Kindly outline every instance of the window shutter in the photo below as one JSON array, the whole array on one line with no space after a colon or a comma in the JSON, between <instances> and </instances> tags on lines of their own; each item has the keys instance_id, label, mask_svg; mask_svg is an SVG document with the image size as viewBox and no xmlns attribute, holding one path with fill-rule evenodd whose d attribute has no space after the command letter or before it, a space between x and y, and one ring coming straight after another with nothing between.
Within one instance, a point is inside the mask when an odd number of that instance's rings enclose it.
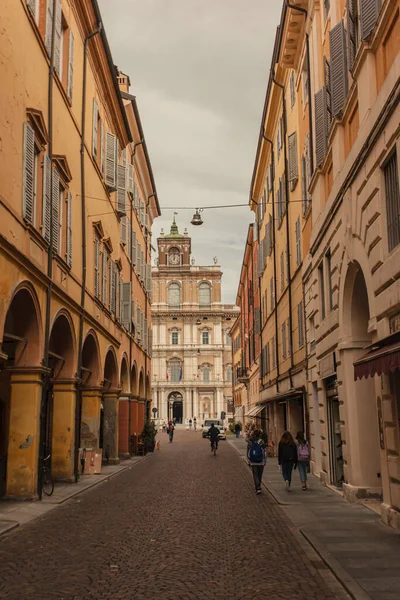
<instances>
[{"instance_id":1,"label":"window shutter","mask_svg":"<svg viewBox=\"0 0 400 600\"><path fill-rule=\"evenodd\" d=\"M323 88L315 94L315 131L316 145L315 143L316 151L316 163L319 168L322 164L327 150L326 119L325 96L325 88Z\"/></svg>"},{"instance_id":2,"label":"window shutter","mask_svg":"<svg viewBox=\"0 0 400 600\"><path fill-rule=\"evenodd\" d=\"M136 303L133 299L132 302L132 323L136 326L137 319L136 318Z\"/></svg>"},{"instance_id":3,"label":"window shutter","mask_svg":"<svg viewBox=\"0 0 400 600\"><path fill-rule=\"evenodd\" d=\"M116 288L117 282L117 270L115 262L112 260L110 260L110 309L113 314L116 314L116 296L117 286Z\"/></svg>"},{"instance_id":4,"label":"window shutter","mask_svg":"<svg viewBox=\"0 0 400 600\"><path fill-rule=\"evenodd\" d=\"M364 40L368 39L370 35L373 31L379 16L380 8L380 0L360 0L360 15L361 35L361 39Z\"/></svg>"},{"instance_id":5,"label":"window shutter","mask_svg":"<svg viewBox=\"0 0 400 600\"><path fill-rule=\"evenodd\" d=\"M139 339L140 341L141 335L141 311L139 306L137 306L136 313L136 325L137 339Z\"/></svg>"},{"instance_id":6,"label":"window shutter","mask_svg":"<svg viewBox=\"0 0 400 600\"><path fill-rule=\"evenodd\" d=\"M294 71L291 72L290 83L290 93L291 103L291 107L292 109L295 103L295 88Z\"/></svg>"},{"instance_id":7,"label":"window shutter","mask_svg":"<svg viewBox=\"0 0 400 600\"><path fill-rule=\"evenodd\" d=\"M105 306L107 303L107 270L108 254L106 250L104 248L103 253L103 261L102 278L103 276L102 283L102 301Z\"/></svg>"},{"instance_id":8,"label":"window shutter","mask_svg":"<svg viewBox=\"0 0 400 600\"><path fill-rule=\"evenodd\" d=\"M289 258L288 247L287 243L286 245L285 252L285 256L286 274L286 282L289 282L289 268L287 267Z\"/></svg>"},{"instance_id":9,"label":"window shutter","mask_svg":"<svg viewBox=\"0 0 400 600\"><path fill-rule=\"evenodd\" d=\"M324 90L324 104L325 108L326 128L326 137L328 138L332 122L332 107L331 84L331 69L329 61L324 56L324 79L325 83Z\"/></svg>"},{"instance_id":10,"label":"window shutter","mask_svg":"<svg viewBox=\"0 0 400 600\"><path fill-rule=\"evenodd\" d=\"M52 239L53 251L57 253L59 252L59 227L60 223L59 218L60 218L59 211L60 182L58 171L54 167L53 166L53 180L52 184L53 189L52 198L52 230L53 228Z\"/></svg>"},{"instance_id":11,"label":"window shutter","mask_svg":"<svg viewBox=\"0 0 400 600\"><path fill-rule=\"evenodd\" d=\"M147 353L148 336L147 321L147 320L145 317L144 322L144 349L145 349Z\"/></svg>"},{"instance_id":12,"label":"window shutter","mask_svg":"<svg viewBox=\"0 0 400 600\"><path fill-rule=\"evenodd\" d=\"M340 114L343 108L347 96L348 84L346 42L344 23L342 19L330 32L330 54L331 58L330 67L330 84L332 112L332 116L334 117Z\"/></svg>"},{"instance_id":13,"label":"window shutter","mask_svg":"<svg viewBox=\"0 0 400 600\"><path fill-rule=\"evenodd\" d=\"M307 198L307 175L306 160L304 155L303 154L301 162L302 170L302 202L303 216L304 216L307 210L308 203Z\"/></svg>"},{"instance_id":14,"label":"window shutter","mask_svg":"<svg viewBox=\"0 0 400 600\"><path fill-rule=\"evenodd\" d=\"M281 328L282 342L282 355L283 359L286 359L286 321L282 324Z\"/></svg>"},{"instance_id":15,"label":"window shutter","mask_svg":"<svg viewBox=\"0 0 400 600\"><path fill-rule=\"evenodd\" d=\"M105 159L106 163L105 174L105 179L106 185L110 188L114 190L116 183L116 156L117 152L116 147L116 136L110 132L106 132L106 154Z\"/></svg>"},{"instance_id":16,"label":"window shutter","mask_svg":"<svg viewBox=\"0 0 400 600\"><path fill-rule=\"evenodd\" d=\"M289 146L289 175L290 181L291 191L293 191L297 183L298 177L298 168L297 145L297 133L295 132L288 137Z\"/></svg>"},{"instance_id":17,"label":"window shutter","mask_svg":"<svg viewBox=\"0 0 400 600\"><path fill-rule=\"evenodd\" d=\"M131 229L131 225L129 219L126 219L126 252L129 259L130 261L131 259L131 234L132 230Z\"/></svg>"},{"instance_id":18,"label":"window shutter","mask_svg":"<svg viewBox=\"0 0 400 600\"><path fill-rule=\"evenodd\" d=\"M140 204L139 191L137 186L134 182L134 207L137 212L138 212L140 208Z\"/></svg>"},{"instance_id":19,"label":"window shutter","mask_svg":"<svg viewBox=\"0 0 400 600\"><path fill-rule=\"evenodd\" d=\"M100 170L103 175L104 173L105 151L105 138L104 123L101 119L100 124Z\"/></svg>"},{"instance_id":20,"label":"window shutter","mask_svg":"<svg viewBox=\"0 0 400 600\"><path fill-rule=\"evenodd\" d=\"M132 317L132 287L131 282L122 284L122 315L121 319L124 327L129 330L131 329Z\"/></svg>"},{"instance_id":21,"label":"window shutter","mask_svg":"<svg viewBox=\"0 0 400 600\"><path fill-rule=\"evenodd\" d=\"M350 72L353 69L357 50L357 30L358 24L356 21L357 17L357 13L355 9L355 3L358 0L346 0L347 6L347 41L348 61L348 65Z\"/></svg>"},{"instance_id":22,"label":"window shutter","mask_svg":"<svg viewBox=\"0 0 400 600\"><path fill-rule=\"evenodd\" d=\"M121 163L126 169L127 163L127 151L125 147L122 151L121 159Z\"/></svg>"},{"instance_id":23,"label":"window shutter","mask_svg":"<svg viewBox=\"0 0 400 600\"><path fill-rule=\"evenodd\" d=\"M45 43L46 49L50 57L51 54L52 38L53 16L53 0L47 0L46 7L46 14L45 37Z\"/></svg>"},{"instance_id":24,"label":"window shutter","mask_svg":"<svg viewBox=\"0 0 400 600\"><path fill-rule=\"evenodd\" d=\"M126 209L126 168L122 165L118 165L117 198L117 210L120 212L125 213Z\"/></svg>"},{"instance_id":25,"label":"window shutter","mask_svg":"<svg viewBox=\"0 0 400 600\"><path fill-rule=\"evenodd\" d=\"M95 236L94 243L94 287L95 297L98 298L100 297L100 243L99 239Z\"/></svg>"},{"instance_id":26,"label":"window shutter","mask_svg":"<svg viewBox=\"0 0 400 600\"><path fill-rule=\"evenodd\" d=\"M23 217L26 222L31 224L33 223L34 209L34 196L35 174L35 158L34 131L29 123L24 123L24 133L23 176Z\"/></svg>"},{"instance_id":27,"label":"window shutter","mask_svg":"<svg viewBox=\"0 0 400 600\"><path fill-rule=\"evenodd\" d=\"M93 99L93 107L92 138L92 152L93 156L96 160L97 157L98 147L98 105L96 99Z\"/></svg>"},{"instance_id":28,"label":"window shutter","mask_svg":"<svg viewBox=\"0 0 400 600\"><path fill-rule=\"evenodd\" d=\"M67 86L67 96L70 102L72 102L73 92L73 84L74 62L74 36L71 30L69 32L69 48L68 63Z\"/></svg>"},{"instance_id":29,"label":"window shutter","mask_svg":"<svg viewBox=\"0 0 400 600\"><path fill-rule=\"evenodd\" d=\"M72 268L72 195L69 189L67 192L67 220L66 243L66 258L68 266Z\"/></svg>"},{"instance_id":30,"label":"window shutter","mask_svg":"<svg viewBox=\"0 0 400 600\"><path fill-rule=\"evenodd\" d=\"M44 156L43 171L43 217L42 232L44 239L48 242L50 242L50 206L51 192L50 188L51 182L51 163L47 155Z\"/></svg>"},{"instance_id":31,"label":"window shutter","mask_svg":"<svg viewBox=\"0 0 400 600\"><path fill-rule=\"evenodd\" d=\"M36 14L36 0L27 0L26 4L29 9L31 13L35 18Z\"/></svg>"},{"instance_id":32,"label":"window shutter","mask_svg":"<svg viewBox=\"0 0 400 600\"><path fill-rule=\"evenodd\" d=\"M301 301L298 305L298 338L299 348L301 348L304 344L304 334L303 313L303 302Z\"/></svg>"},{"instance_id":33,"label":"window shutter","mask_svg":"<svg viewBox=\"0 0 400 600\"><path fill-rule=\"evenodd\" d=\"M121 218L120 225L120 240L122 245L125 245L126 243L127 235L126 237L127 221L127 217L125 216Z\"/></svg>"},{"instance_id":34,"label":"window shutter","mask_svg":"<svg viewBox=\"0 0 400 600\"><path fill-rule=\"evenodd\" d=\"M56 18L55 33L54 56L54 68L59 76L61 72L61 49L62 27L62 13L61 2L62 1L58 0L56 4Z\"/></svg>"},{"instance_id":35,"label":"window shutter","mask_svg":"<svg viewBox=\"0 0 400 600\"><path fill-rule=\"evenodd\" d=\"M288 355L289 357L292 353L291 341L290 328L290 318L288 318L287 321L287 327L288 345Z\"/></svg>"},{"instance_id":36,"label":"window shutter","mask_svg":"<svg viewBox=\"0 0 400 600\"><path fill-rule=\"evenodd\" d=\"M312 174L311 167L311 157L310 138L310 134L307 134L306 138L305 147L306 164L307 170L307 195L308 197L308 192L309 184L312 178L313 172Z\"/></svg>"},{"instance_id":37,"label":"window shutter","mask_svg":"<svg viewBox=\"0 0 400 600\"><path fill-rule=\"evenodd\" d=\"M271 163L268 167L267 178L267 188L269 194L272 190L272 184L273 186L272 177L272 165Z\"/></svg>"},{"instance_id":38,"label":"window shutter","mask_svg":"<svg viewBox=\"0 0 400 600\"><path fill-rule=\"evenodd\" d=\"M300 217L298 217L296 221L296 227L295 225L296 233L296 262L297 266L299 266L301 262L301 250L300 221Z\"/></svg>"},{"instance_id":39,"label":"window shutter","mask_svg":"<svg viewBox=\"0 0 400 600\"><path fill-rule=\"evenodd\" d=\"M123 297L123 280L121 274L119 277L119 318L122 323L123 301L122 303Z\"/></svg>"},{"instance_id":40,"label":"window shutter","mask_svg":"<svg viewBox=\"0 0 400 600\"><path fill-rule=\"evenodd\" d=\"M127 169L127 191L133 194L134 194L134 167L132 164L128 164Z\"/></svg>"},{"instance_id":41,"label":"window shutter","mask_svg":"<svg viewBox=\"0 0 400 600\"><path fill-rule=\"evenodd\" d=\"M132 228L131 237L131 247L132 245L131 252L131 259L132 265L136 265L137 259L137 246L136 233Z\"/></svg>"},{"instance_id":42,"label":"window shutter","mask_svg":"<svg viewBox=\"0 0 400 600\"><path fill-rule=\"evenodd\" d=\"M281 281L281 292L283 292L285 287L285 277L284 258L284 254L285 253L281 252L280 259Z\"/></svg>"}]
</instances>

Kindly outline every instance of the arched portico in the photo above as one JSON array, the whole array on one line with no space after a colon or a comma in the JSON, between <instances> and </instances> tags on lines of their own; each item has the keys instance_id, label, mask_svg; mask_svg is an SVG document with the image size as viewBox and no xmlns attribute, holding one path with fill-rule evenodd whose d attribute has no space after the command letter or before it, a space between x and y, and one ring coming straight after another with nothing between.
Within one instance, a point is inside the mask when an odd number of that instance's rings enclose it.
<instances>
[{"instance_id":1,"label":"arched portico","mask_svg":"<svg viewBox=\"0 0 400 600\"><path fill-rule=\"evenodd\" d=\"M118 437L119 419L118 415L119 391L119 384L118 367L116 353L113 347L110 347L107 352L105 360L104 375L103 409L101 423L101 435L100 433L101 442L100 447L103 447L103 459L110 464L119 464L118 449Z\"/></svg>"},{"instance_id":2,"label":"arched portico","mask_svg":"<svg viewBox=\"0 0 400 600\"><path fill-rule=\"evenodd\" d=\"M44 370L41 366L42 353L42 329L39 305L35 291L29 282L24 282L13 292L4 320L1 349L5 367L0 374L0 496L33 498L37 492L40 410Z\"/></svg>"},{"instance_id":3,"label":"arched portico","mask_svg":"<svg viewBox=\"0 0 400 600\"><path fill-rule=\"evenodd\" d=\"M120 383L121 391L119 399L118 418L118 454L120 458L129 458L129 415L131 407L131 391L130 376L127 357L124 353L121 363Z\"/></svg>"},{"instance_id":4,"label":"arched portico","mask_svg":"<svg viewBox=\"0 0 400 600\"><path fill-rule=\"evenodd\" d=\"M88 330L82 349L82 414L81 423L81 447L96 450L99 448L100 424L100 416L102 396L102 379L100 365L100 355L99 346L96 333L92 330Z\"/></svg>"}]
</instances>

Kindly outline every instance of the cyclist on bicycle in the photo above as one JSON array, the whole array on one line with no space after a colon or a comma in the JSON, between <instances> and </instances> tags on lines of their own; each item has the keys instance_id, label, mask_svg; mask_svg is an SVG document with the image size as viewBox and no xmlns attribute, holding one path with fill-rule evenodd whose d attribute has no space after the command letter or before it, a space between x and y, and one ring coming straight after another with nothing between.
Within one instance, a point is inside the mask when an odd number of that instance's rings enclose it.
<instances>
[{"instance_id":1,"label":"cyclist on bicycle","mask_svg":"<svg viewBox=\"0 0 400 600\"><path fill-rule=\"evenodd\" d=\"M211 444L211 451L213 451L214 447L214 443L217 450L218 449L219 431L217 427L215 427L214 423L212 423L208 433L209 433L209 437Z\"/></svg>"}]
</instances>

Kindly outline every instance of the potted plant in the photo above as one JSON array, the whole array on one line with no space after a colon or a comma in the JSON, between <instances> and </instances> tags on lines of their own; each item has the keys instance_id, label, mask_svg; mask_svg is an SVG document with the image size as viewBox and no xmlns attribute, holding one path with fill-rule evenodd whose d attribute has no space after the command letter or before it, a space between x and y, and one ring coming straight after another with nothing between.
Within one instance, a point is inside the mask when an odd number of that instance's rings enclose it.
<instances>
[{"instance_id":1,"label":"potted plant","mask_svg":"<svg viewBox=\"0 0 400 600\"><path fill-rule=\"evenodd\" d=\"M144 453L150 452L154 452L155 442L155 437L157 433L156 427L153 421L145 422L141 435L141 439L143 440L144 448Z\"/></svg>"}]
</instances>

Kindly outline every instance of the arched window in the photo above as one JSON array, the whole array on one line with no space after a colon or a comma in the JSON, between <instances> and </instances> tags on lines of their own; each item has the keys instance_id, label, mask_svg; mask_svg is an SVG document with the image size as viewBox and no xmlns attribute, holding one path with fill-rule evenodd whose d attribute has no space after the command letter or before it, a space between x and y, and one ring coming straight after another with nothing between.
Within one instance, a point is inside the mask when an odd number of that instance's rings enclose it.
<instances>
[{"instance_id":1,"label":"arched window","mask_svg":"<svg viewBox=\"0 0 400 600\"><path fill-rule=\"evenodd\" d=\"M226 378L228 382L232 382L232 366L228 365L226 369Z\"/></svg>"},{"instance_id":2,"label":"arched window","mask_svg":"<svg viewBox=\"0 0 400 600\"><path fill-rule=\"evenodd\" d=\"M199 305L201 306L210 305L211 303L211 289L210 285L206 282L204 282L200 284L199 289Z\"/></svg>"},{"instance_id":3,"label":"arched window","mask_svg":"<svg viewBox=\"0 0 400 600\"><path fill-rule=\"evenodd\" d=\"M209 365L205 365L203 368L203 382L206 383L210 383L210 374L211 370Z\"/></svg>"},{"instance_id":4,"label":"arched window","mask_svg":"<svg viewBox=\"0 0 400 600\"><path fill-rule=\"evenodd\" d=\"M168 305L171 306L180 306L180 287L178 283L171 283L168 288Z\"/></svg>"},{"instance_id":5,"label":"arched window","mask_svg":"<svg viewBox=\"0 0 400 600\"><path fill-rule=\"evenodd\" d=\"M181 381L183 373L182 372L182 365L180 360L178 359L173 359L169 361L170 373L170 378L171 382L177 382Z\"/></svg>"}]
</instances>

